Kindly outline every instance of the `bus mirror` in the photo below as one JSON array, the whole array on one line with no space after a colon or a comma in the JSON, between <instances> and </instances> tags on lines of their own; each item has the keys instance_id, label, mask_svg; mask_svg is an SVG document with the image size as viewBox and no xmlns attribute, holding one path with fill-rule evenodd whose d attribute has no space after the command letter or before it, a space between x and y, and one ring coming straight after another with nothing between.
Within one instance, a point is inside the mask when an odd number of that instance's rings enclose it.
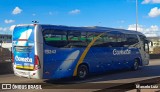
<instances>
[{"instance_id":1,"label":"bus mirror","mask_svg":"<svg viewBox=\"0 0 160 92\"><path fill-rule=\"evenodd\" d=\"M150 40L145 40L145 43L147 43L151 45L151 48L153 46L153 42Z\"/></svg>"},{"instance_id":2,"label":"bus mirror","mask_svg":"<svg viewBox=\"0 0 160 92\"><path fill-rule=\"evenodd\" d=\"M145 40L145 43L149 43L150 41L149 40Z\"/></svg>"},{"instance_id":3,"label":"bus mirror","mask_svg":"<svg viewBox=\"0 0 160 92\"><path fill-rule=\"evenodd\" d=\"M150 41L151 45L151 47L153 47L153 43L154 42Z\"/></svg>"}]
</instances>

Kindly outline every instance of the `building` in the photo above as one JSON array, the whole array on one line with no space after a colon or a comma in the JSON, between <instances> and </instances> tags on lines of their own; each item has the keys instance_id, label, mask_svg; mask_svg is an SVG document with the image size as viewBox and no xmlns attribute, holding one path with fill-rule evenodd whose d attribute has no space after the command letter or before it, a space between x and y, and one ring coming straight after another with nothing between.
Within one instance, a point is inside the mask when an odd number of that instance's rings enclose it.
<instances>
[{"instance_id":1,"label":"building","mask_svg":"<svg viewBox=\"0 0 160 92\"><path fill-rule=\"evenodd\" d=\"M160 37L148 37L148 39L150 39L152 41L153 45L152 47L150 43L150 53L154 53L152 54L156 53L160 53L159 48L160 50ZM158 50L155 50L156 49Z\"/></svg>"},{"instance_id":2,"label":"building","mask_svg":"<svg viewBox=\"0 0 160 92\"><path fill-rule=\"evenodd\" d=\"M4 34L0 34L0 43L11 43L12 41L12 35Z\"/></svg>"},{"instance_id":3,"label":"building","mask_svg":"<svg viewBox=\"0 0 160 92\"><path fill-rule=\"evenodd\" d=\"M0 47L5 48L9 48L7 49L11 50L12 44L12 35L4 34L0 34Z\"/></svg>"},{"instance_id":4,"label":"building","mask_svg":"<svg viewBox=\"0 0 160 92\"><path fill-rule=\"evenodd\" d=\"M12 41L12 35L2 34L0 34L0 62L9 61L11 60L11 55Z\"/></svg>"}]
</instances>

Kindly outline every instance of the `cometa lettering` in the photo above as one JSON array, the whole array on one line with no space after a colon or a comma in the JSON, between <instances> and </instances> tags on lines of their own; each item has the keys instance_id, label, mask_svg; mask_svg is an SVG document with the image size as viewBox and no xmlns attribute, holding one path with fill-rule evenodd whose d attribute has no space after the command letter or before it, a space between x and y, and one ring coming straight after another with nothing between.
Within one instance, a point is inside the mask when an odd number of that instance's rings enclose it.
<instances>
[{"instance_id":1,"label":"cometa lettering","mask_svg":"<svg viewBox=\"0 0 160 92\"><path fill-rule=\"evenodd\" d=\"M27 58L20 57L16 56L15 59L17 61L26 62L30 62L31 63L32 62L32 58L27 57Z\"/></svg>"},{"instance_id":2,"label":"cometa lettering","mask_svg":"<svg viewBox=\"0 0 160 92\"><path fill-rule=\"evenodd\" d=\"M113 55L124 55L131 54L131 50L128 49L124 50L118 50L114 49L113 51Z\"/></svg>"}]
</instances>

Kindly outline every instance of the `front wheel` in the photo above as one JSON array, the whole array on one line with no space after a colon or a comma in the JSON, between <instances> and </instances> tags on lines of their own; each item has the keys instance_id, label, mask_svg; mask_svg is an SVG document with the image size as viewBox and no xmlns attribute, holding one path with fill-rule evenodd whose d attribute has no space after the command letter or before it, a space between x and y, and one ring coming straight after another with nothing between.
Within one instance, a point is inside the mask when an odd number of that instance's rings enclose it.
<instances>
[{"instance_id":1,"label":"front wheel","mask_svg":"<svg viewBox=\"0 0 160 92\"><path fill-rule=\"evenodd\" d=\"M88 69L86 65L81 65L78 67L77 76L79 79L85 79L87 77L88 73Z\"/></svg>"},{"instance_id":2,"label":"front wheel","mask_svg":"<svg viewBox=\"0 0 160 92\"><path fill-rule=\"evenodd\" d=\"M139 69L139 64L137 59L135 59L132 69L133 70L135 71Z\"/></svg>"}]
</instances>

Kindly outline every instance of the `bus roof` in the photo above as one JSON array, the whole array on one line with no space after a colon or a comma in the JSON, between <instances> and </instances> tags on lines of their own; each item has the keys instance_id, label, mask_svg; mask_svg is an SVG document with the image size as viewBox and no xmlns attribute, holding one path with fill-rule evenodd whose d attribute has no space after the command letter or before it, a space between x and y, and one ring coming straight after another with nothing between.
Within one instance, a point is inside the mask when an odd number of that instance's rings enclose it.
<instances>
[{"instance_id":1,"label":"bus roof","mask_svg":"<svg viewBox=\"0 0 160 92\"><path fill-rule=\"evenodd\" d=\"M102 32L114 33L117 34L115 33L119 34L117 33L130 34L134 34L146 36L140 32L131 30L119 29L114 28L102 27L97 26L89 27L76 27L70 26L56 25L51 25L37 24L39 25L43 28L41 29L51 29L52 28L62 30L78 31L83 31L81 32L86 31Z\"/></svg>"},{"instance_id":2,"label":"bus roof","mask_svg":"<svg viewBox=\"0 0 160 92\"><path fill-rule=\"evenodd\" d=\"M42 27L42 29L54 29L63 30L78 31L83 31L81 32L85 31L100 32L104 32L118 34L120 33L125 34L134 34L146 36L140 32L131 30L120 29L105 27L96 26L88 27L90 26L86 27L75 27L71 26L57 25L42 24L36 24L34 25L38 25ZM19 26L31 26L32 25L33 27L34 24L22 24L20 25L16 25Z\"/></svg>"}]
</instances>

